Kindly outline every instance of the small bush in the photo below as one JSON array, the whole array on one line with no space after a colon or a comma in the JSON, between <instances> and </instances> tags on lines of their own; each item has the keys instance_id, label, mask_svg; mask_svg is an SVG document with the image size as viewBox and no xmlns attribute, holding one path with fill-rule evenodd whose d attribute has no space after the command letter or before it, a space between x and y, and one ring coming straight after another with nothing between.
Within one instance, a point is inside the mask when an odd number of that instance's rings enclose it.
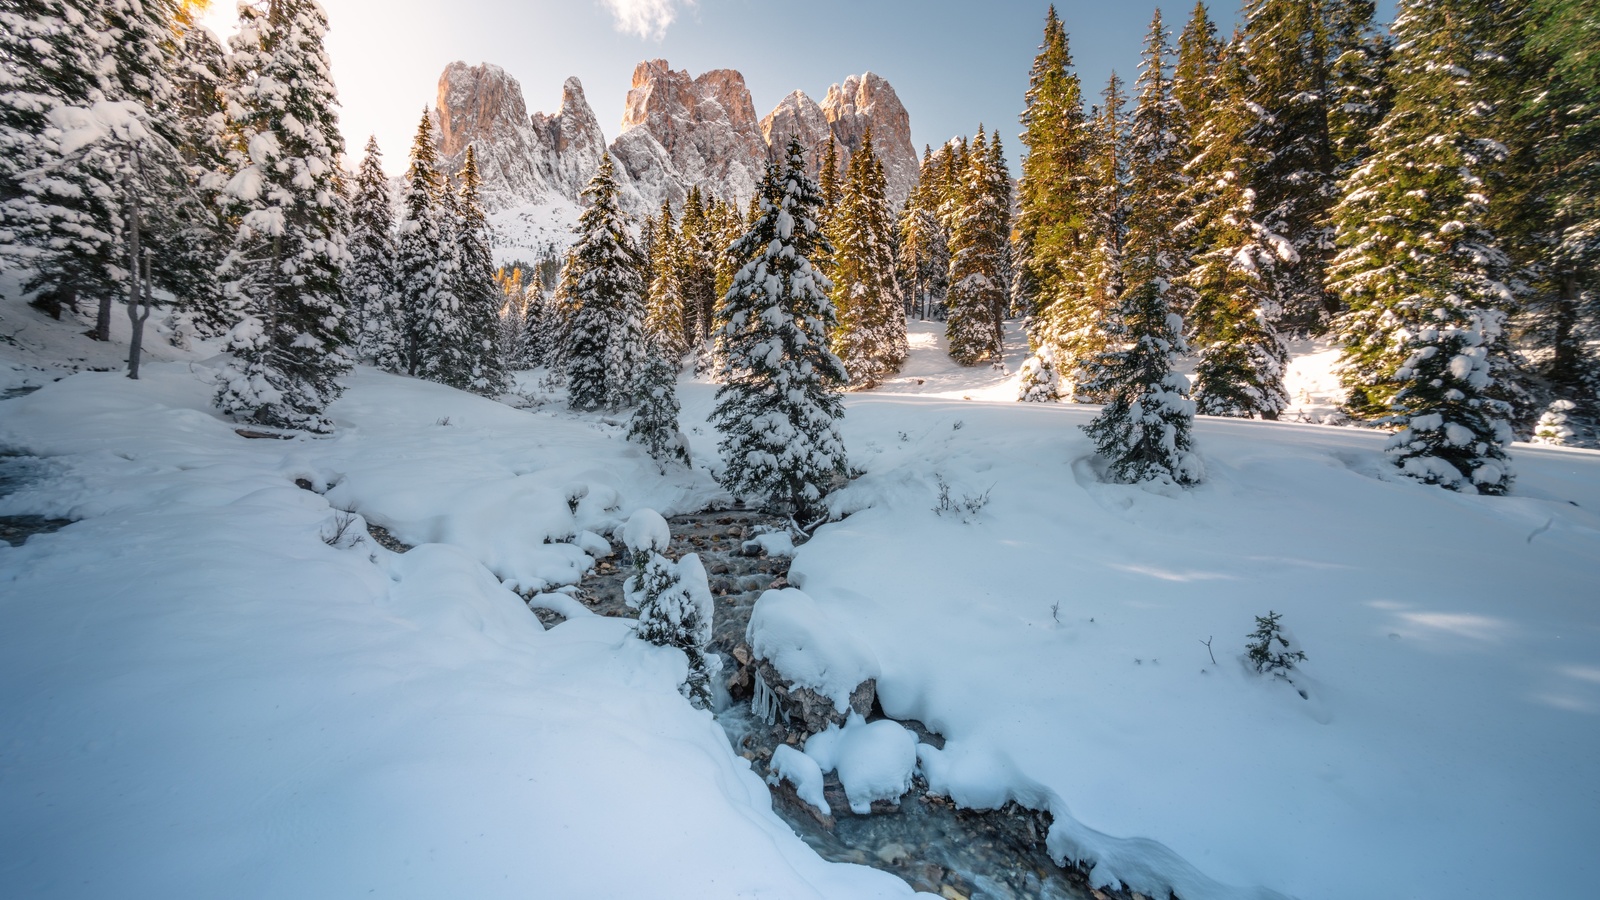
<instances>
[{"instance_id":1,"label":"small bush","mask_svg":"<svg viewBox=\"0 0 1600 900\"><path fill-rule=\"evenodd\" d=\"M1282 615L1269 610L1268 615L1255 617L1257 628L1249 635L1250 641L1246 644L1248 657L1259 673L1270 673L1287 678L1287 673L1295 668L1295 663L1308 659L1303 651L1290 649L1290 642L1282 633L1280 621Z\"/></svg>"}]
</instances>

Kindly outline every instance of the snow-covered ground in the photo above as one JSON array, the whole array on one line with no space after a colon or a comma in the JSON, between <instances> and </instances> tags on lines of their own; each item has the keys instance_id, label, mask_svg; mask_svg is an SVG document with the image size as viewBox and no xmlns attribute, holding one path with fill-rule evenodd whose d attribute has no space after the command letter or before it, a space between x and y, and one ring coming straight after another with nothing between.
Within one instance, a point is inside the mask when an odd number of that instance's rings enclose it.
<instances>
[{"instance_id":1,"label":"snow-covered ground","mask_svg":"<svg viewBox=\"0 0 1600 900\"><path fill-rule=\"evenodd\" d=\"M48 457L53 477L0 500L0 515L29 513L81 520L0 552L0 888L4 896L904 897L906 885L872 869L823 863L771 813L765 786L677 691L683 656L633 641L624 622L582 615L547 632L502 581L530 589L570 582L602 550L594 538L645 506L671 515L722 498L709 473L717 435L704 425L714 387L686 381L680 388L697 467L664 478L605 418L506 407L423 382L360 370L332 412L340 431L329 440L245 440L212 412L206 349L147 365L143 381L87 371L0 405L0 447ZM950 365L934 326L913 323L913 358L900 380L848 399L844 435L862 477L833 498L844 518L799 548L789 579L876 656L885 711L922 720L948 739L943 752L921 748L924 774L959 801L984 806L1013 797L1054 812L1053 851L1099 860L1098 876L1203 897L1488 897L1587 894L1597 873L1591 846L1600 821L1600 453L1517 446L1513 497L1470 498L1389 478L1378 434L1341 427L1203 420L1195 431L1209 481L1174 495L1100 483L1080 430L1093 408L1015 403L1011 375ZM0 341L8 385L51 377L43 355L102 351L7 300L0 327L34 343ZM1244 635L1275 609L1309 656L1291 684L1255 675L1242 661ZM344 508L419 546L402 556L337 533ZM989 497L976 516L934 514L940 481L956 499Z\"/></svg>"}]
</instances>

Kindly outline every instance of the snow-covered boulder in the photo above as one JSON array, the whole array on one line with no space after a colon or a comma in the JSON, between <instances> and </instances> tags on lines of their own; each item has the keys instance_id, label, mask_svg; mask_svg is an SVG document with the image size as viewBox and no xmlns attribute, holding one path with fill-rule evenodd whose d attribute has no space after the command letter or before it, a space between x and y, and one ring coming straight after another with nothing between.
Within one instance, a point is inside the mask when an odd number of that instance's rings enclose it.
<instances>
[{"instance_id":1,"label":"snow-covered boulder","mask_svg":"<svg viewBox=\"0 0 1600 900\"><path fill-rule=\"evenodd\" d=\"M861 715L852 713L845 728L830 726L827 730L809 737L803 754L813 761L820 774L836 770L852 811L859 815L870 814L873 801L895 802L909 790L918 764L918 741L915 734L892 720L884 719L868 723ZM788 771L798 771L802 768L789 760Z\"/></svg>"},{"instance_id":2,"label":"snow-covered boulder","mask_svg":"<svg viewBox=\"0 0 1600 900\"><path fill-rule=\"evenodd\" d=\"M745 638L753 655L756 678L765 686L756 691L776 706L778 717L787 717L789 726L811 734L844 724L850 711L865 716L873 705L880 666L874 653L866 644L835 622L809 595L792 587L763 592L753 609Z\"/></svg>"}]
</instances>

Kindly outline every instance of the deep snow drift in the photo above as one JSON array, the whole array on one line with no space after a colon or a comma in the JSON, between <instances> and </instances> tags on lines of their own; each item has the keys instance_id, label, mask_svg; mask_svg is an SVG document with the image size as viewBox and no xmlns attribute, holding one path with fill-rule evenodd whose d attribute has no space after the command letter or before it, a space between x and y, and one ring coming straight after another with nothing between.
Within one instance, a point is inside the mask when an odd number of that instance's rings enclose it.
<instances>
[{"instance_id":1,"label":"deep snow drift","mask_svg":"<svg viewBox=\"0 0 1600 900\"><path fill-rule=\"evenodd\" d=\"M547 591L574 580L636 509L682 512L725 499L708 474L717 436L704 425L713 386L681 385L696 466L663 479L614 422L552 410L522 411L421 382L360 369L332 412L340 431L329 440L245 440L211 411L207 354L166 351L140 381L87 372L0 405L0 447L47 457L51 476L0 500L0 510L82 520L0 552L0 891L9 896L667 896L860 897L909 895L902 881L869 869L823 863L771 813L765 786L678 691L684 657L634 641L624 621L579 616L547 632L506 586ZM798 548L790 579L877 661L879 693L890 716L918 718L947 738L945 749L915 748L929 784L970 806L1017 800L1053 811L1052 851L1097 861L1096 876L1197 898L1287 895L1306 898L1584 895L1596 876L1590 843L1600 830L1600 453L1516 446L1513 497L1471 498L1391 478L1377 433L1315 426L1202 420L1195 433L1210 481L1170 495L1101 483L1080 430L1092 408L1018 404L1007 374L951 366L933 329L914 324L912 362L899 380L848 400L843 435L862 476L831 500L843 519ZM1244 635L1275 609L1309 656L1288 685L1245 668ZM5 328L26 325L37 348L78 347L62 326L8 303ZM418 547L400 556L340 528L338 509L352 510ZM970 517L934 513L940 481L956 499L989 497ZM899 787L898 768L861 777L881 794ZM6 383L45 380L41 371L12 367Z\"/></svg>"}]
</instances>

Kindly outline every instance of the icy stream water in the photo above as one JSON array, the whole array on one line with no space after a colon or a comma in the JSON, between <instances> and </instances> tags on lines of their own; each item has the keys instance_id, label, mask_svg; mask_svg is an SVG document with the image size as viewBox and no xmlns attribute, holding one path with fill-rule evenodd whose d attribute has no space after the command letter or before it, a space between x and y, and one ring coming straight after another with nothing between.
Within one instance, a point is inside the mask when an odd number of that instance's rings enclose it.
<instances>
[{"instance_id":1,"label":"icy stream water","mask_svg":"<svg viewBox=\"0 0 1600 900\"><path fill-rule=\"evenodd\" d=\"M45 462L39 458L0 452L0 498L13 493L26 484L44 477L48 470ZM69 524L71 520L50 518L36 515L0 515L0 540L17 547L34 534L53 532Z\"/></svg>"},{"instance_id":2,"label":"icy stream water","mask_svg":"<svg viewBox=\"0 0 1600 900\"><path fill-rule=\"evenodd\" d=\"M898 875L915 889L947 898L978 900L1084 900L1132 896L1124 893L1091 890L1084 871L1056 866L1044 851L1049 815L1011 805L998 811L959 810L944 797L929 794L920 776L898 804L876 803L871 815L852 814L836 774L825 779L825 795L834 815L824 817L798 799L786 782L772 787L773 808L823 859L867 865ZM749 511L729 510L670 518L673 539L669 557L699 552L716 598L712 648L723 657L724 667L717 688L715 715L735 749L764 778L777 744L800 745L805 736L765 722L750 713L751 681L745 631L753 605L765 589L786 584L788 559L746 554L742 544L760 531L781 529L783 521ZM622 600L622 584L628 574L619 545L613 559L603 561L581 585L580 601L602 616L633 616ZM902 722L924 741L942 747L943 739L914 722ZM551 625L561 617L541 611L541 618Z\"/></svg>"}]
</instances>

